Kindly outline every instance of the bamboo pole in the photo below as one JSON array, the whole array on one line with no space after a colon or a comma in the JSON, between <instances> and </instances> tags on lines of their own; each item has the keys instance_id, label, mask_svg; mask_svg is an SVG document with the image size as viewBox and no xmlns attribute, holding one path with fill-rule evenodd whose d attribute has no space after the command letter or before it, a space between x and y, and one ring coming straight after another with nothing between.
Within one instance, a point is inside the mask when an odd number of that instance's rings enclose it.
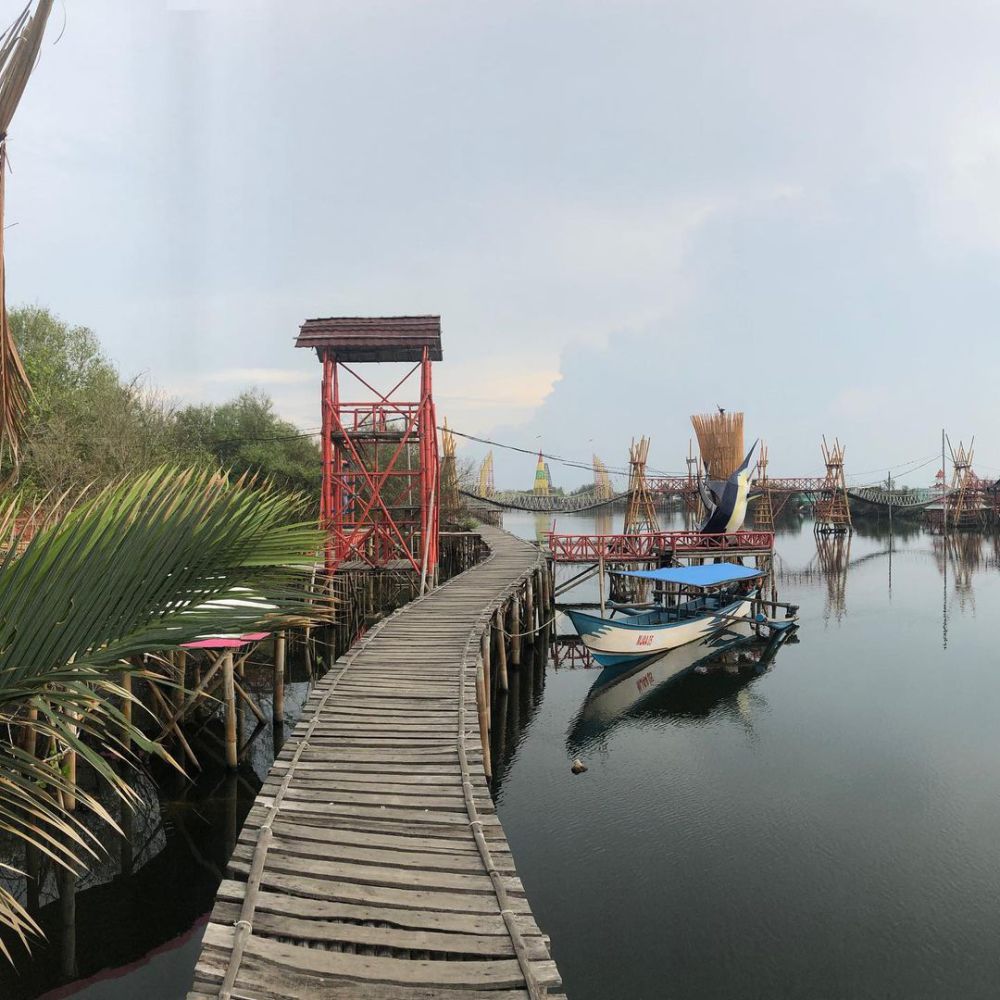
<instances>
[{"instance_id":1,"label":"bamboo pole","mask_svg":"<svg viewBox=\"0 0 1000 1000\"><path fill-rule=\"evenodd\" d=\"M234 670L233 653L228 650L221 656L223 676L225 720L225 760L227 768L234 769L238 768L237 737Z\"/></svg>"},{"instance_id":2,"label":"bamboo pole","mask_svg":"<svg viewBox=\"0 0 1000 1000\"><path fill-rule=\"evenodd\" d=\"M174 734L188 758L194 766L200 769L200 764L195 754L176 723L171 723L168 730ZM171 707L157 687L154 682L149 682L149 687L153 694L154 698L163 710L165 715L169 717L171 714Z\"/></svg>"},{"instance_id":3,"label":"bamboo pole","mask_svg":"<svg viewBox=\"0 0 1000 1000\"><path fill-rule=\"evenodd\" d=\"M280 630L275 637L274 663L273 706L273 724L283 725L285 709L284 702L284 683L287 639L285 630Z\"/></svg>"},{"instance_id":4,"label":"bamboo pole","mask_svg":"<svg viewBox=\"0 0 1000 1000\"><path fill-rule=\"evenodd\" d=\"M234 678L234 687L236 695L244 702L246 703L260 723L266 724L266 717L264 713L254 701L247 691Z\"/></svg>"},{"instance_id":5,"label":"bamboo pole","mask_svg":"<svg viewBox=\"0 0 1000 1000\"><path fill-rule=\"evenodd\" d=\"M121 681L121 686L125 691L127 696L123 702L122 711L126 724L130 729L132 721L132 675L131 671L126 669L122 672ZM125 740L125 750L129 749L131 741L126 731Z\"/></svg>"},{"instance_id":6,"label":"bamboo pole","mask_svg":"<svg viewBox=\"0 0 1000 1000\"><path fill-rule=\"evenodd\" d=\"M508 677L505 638L504 633L502 612L498 609L495 616L495 621L494 634L496 639L497 649L497 659L499 674L500 685L503 691L508 690Z\"/></svg>"},{"instance_id":7,"label":"bamboo pole","mask_svg":"<svg viewBox=\"0 0 1000 1000\"><path fill-rule=\"evenodd\" d=\"M511 665L518 668L521 663L521 640L520 617L520 601L519 596L515 594L510 600L509 609L509 617L510 625L509 630L511 637Z\"/></svg>"},{"instance_id":8,"label":"bamboo pole","mask_svg":"<svg viewBox=\"0 0 1000 1000\"><path fill-rule=\"evenodd\" d=\"M534 573L527 578L525 586L526 604L527 633L526 638L530 645L534 643L536 623L535 618L535 605L533 579Z\"/></svg>"},{"instance_id":9,"label":"bamboo pole","mask_svg":"<svg viewBox=\"0 0 1000 1000\"><path fill-rule=\"evenodd\" d=\"M188 654L188 650L181 649L174 652L173 657L177 672L177 687L173 688L172 697L173 707L175 711L182 706L185 698L186 672Z\"/></svg>"}]
</instances>

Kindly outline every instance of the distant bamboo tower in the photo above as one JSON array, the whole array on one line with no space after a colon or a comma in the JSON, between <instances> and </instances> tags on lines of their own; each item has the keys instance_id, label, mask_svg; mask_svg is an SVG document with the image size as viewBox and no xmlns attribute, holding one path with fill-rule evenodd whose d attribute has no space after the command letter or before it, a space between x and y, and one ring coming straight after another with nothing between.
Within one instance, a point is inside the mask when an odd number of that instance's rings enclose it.
<instances>
[{"instance_id":1,"label":"distant bamboo tower","mask_svg":"<svg viewBox=\"0 0 1000 1000\"><path fill-rule=\"evenodd\" d=\"M961 441L957 449L952 448L949 438L948 444L953 464L953 473L950 491L946 499L948 507L948 524L957 528L978 526L983 520L983 497L978 478L972 470L972 465L974 454L974 437L967 450Z\"/></svg>"},{"instance_id":2,"label":"distant bamboo tower","mask_svg":"<svg viewBox=\"0 0 1000 1000\"><path fill-rule=\"evenodd\" d=\"M767 474L768 460L768 453L766 445L762 440L758 453L756 487L759 492L753 506L753 524L761 530L774 531L774 513L770 487Z\"/></svg>"},{"instance_id":3,"label":"distant bamboo tower","mask_svg":"<svg viewBox=\"0 0 1000 1000\"><path fill-rule=\"evenodd\" d=\"M660 528L652 495L646 480L646 466L650 440L642 436L637 444L633 439L630 446L630 467L629 496L624 525L624 534L637 534L649 532L659 532Z\"/></svg>"},{"instance_id":4,"label":"distant bamboo tower","mask_svg":"<svg viewBox=\"0 0 1000 1000\"><path fill-rule=\"evenodd\" d=\"M456 444L454 434L449 430L445 419L442 434L441 485L440 502L442 519L454 519L457 515L459 504L459 486L456 459Z\"/></svg>"},{"instance_id":5,"label":"distant bamboo tower","mask_svg":"<svg viewBox=\"0 0 1000 1000\"><path fill-rule=\"evenodd\" d=\"M697 436L702 462L707 476L712 479L725 480L741 465L744 458L744 449L743 412L730 413L721 409L716 413L691 416L691 421Z\"/></svg>"},{"instance_id":6,"label":"distant bamboo tower","mask_svg":"<svg viewBox=\"0 0 1000 1000\"><path fill-rule=\"evenodd\" d=\"M481 464L479 471L478 494L482 497L492 497L495 492L493 460L493 453L491 449L487 454Z\"/></svg>"},{"instance_id":7,"label":"distant bamboo tower","mask_svg":"<svg viewBox=\"0 0 1000 1000\"><path fill-rule=\"evenodd\" d=\"M822 452L826 469L826 475L815 505L815 515L814 532L819 533L849 533L853 531L844 470L844 459L845 449L836 438L832 448L828 446L824 434L822 442Z\"/></svg>"},{"instance_id":8,"label":"distant bamboo tower","mask_svg":"<svg viewBox=\"0 0 1000 1000\"><path fill-rule=\"evenodd\" d=\"M549 469L547 463L545 462L541 451L539 450L535 473L533 492L535 495L546 496L550 495L551 489L551 483Z\"/></svg>"},{"instance_id":9,"label":"distant bamboo tower","mask_svg":"<svg viewBox=\"0 0 1000 1000\"><path fill-rule=\"evenodd\" d=\"M613 489L608 471L606 466L596 453L593 456L594 492L594 498L597 500L607 500L612 498L613 494Z\"/></svg>"}]
</instances>

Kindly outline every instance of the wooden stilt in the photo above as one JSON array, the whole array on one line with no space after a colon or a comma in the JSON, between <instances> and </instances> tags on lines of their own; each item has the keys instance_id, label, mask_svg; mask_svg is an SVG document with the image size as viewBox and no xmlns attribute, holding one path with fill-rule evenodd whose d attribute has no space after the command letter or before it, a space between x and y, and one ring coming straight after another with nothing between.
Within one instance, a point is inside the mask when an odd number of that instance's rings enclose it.
<instances>
[{"instance_id":1,"label":"wooden stilt","mask_svg":"<svg viewBox=\"0 0 1000 1000\"><path fill-rule=\"evenodd\" d=\"M235 694L234 665L233 652L227 651L221 656L223 676L225 723L225 761L227 768L236 769L238 765L237 742L237 728Z\"/></svg>"},{"instance_id":2,"label":"wooden stilt","mask_svg":"<svg viewBox=\"0 0 1000 1000\"><path fill-rule=\"evenodd\" d=\"M127 697L123 700L122 713L126 722L131 726L132 718L132 674L130 670L126 670L122 672L120 679L120 685L126 693ZM130 749L130 737L125 736L125 745L126 749Z\"/></svg>"},{"instance_id":3,"label":"wooden stilt","mask_svg":"<svg viewBox=\"0 0 1000 1000\"><path fill-rule=\"evenodd\" d=\"M525 587L526 599L526 638L529 644L534 644L536 633L534 589L532 576L528 576Z\"/></svg>"},{"instance_id":4,"label":"wooden stilt","mask_svg":"<svg viewBox=\"0 0 1000 1000\"><path fill-rule=\"evenodd\" d=\"M510 602L509 623L509 630L511 638L511 666L518 667L521 663L521 639L520 616L520 598L515 593Z\"/></svg>"},{"instance_id":5,"label":"wooden stilt","mask_svg":"<svg viewBox=\"0 0 1000 1000\"><path fill-rule=\"evenodd\" d=\"M502 690L508 690L508 678L505 637L504 633L502 612L498 610L495 617L494 635L496 640L497 658L500 685Z\"/></svg>"},{"instance_id":6,"label":"wooden stilt","mask_svg":"<svg viewBox=\"0 0 1000 1000\"><path fill-rule=\"evenodd\" d=\"M273 706L273 721L275 725L282 725L284 720L284 682L287 638L285 630L281 630L275 635L274 660Z\"/></svg>"},{"instance_id":7,"label":"wooden stilt","mask_svg":"<svg viewBox=\"0 0 1000 1000\"><path fill-rule=\"evenodd\" d=\"M176 723L172 723L169 728L178 741L188 758L194 766L200 769L200 765L197 758L188 742L183 735L180 728ZM172 708L154 683L150 682L149 687L153 695L154 699L162 709L165 716L170 717Z\"/></svg>"}]
</instances>

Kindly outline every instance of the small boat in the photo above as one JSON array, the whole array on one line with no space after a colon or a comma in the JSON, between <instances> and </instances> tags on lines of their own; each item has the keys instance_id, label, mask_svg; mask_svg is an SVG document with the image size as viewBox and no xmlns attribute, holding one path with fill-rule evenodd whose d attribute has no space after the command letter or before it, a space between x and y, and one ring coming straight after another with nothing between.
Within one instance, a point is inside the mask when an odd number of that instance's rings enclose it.
<instances>
[{"instance_id":1,"label":"small boat","mask_svg":"<svg viewBox=\"0 0 1000 1000\"><path fill-rule=\"evenodd\" d=\"M617 608L612 609L610 618L570 609L566 612L591 655L605 668L632 664L693 642L698 642L738 622L750 622L751 596L755 583L764 575L761 571L731 563L714 563L705 565L634 571L617 571L623 575L674 585L678 603L614 617Z\"/></svg>"}]
</instances>

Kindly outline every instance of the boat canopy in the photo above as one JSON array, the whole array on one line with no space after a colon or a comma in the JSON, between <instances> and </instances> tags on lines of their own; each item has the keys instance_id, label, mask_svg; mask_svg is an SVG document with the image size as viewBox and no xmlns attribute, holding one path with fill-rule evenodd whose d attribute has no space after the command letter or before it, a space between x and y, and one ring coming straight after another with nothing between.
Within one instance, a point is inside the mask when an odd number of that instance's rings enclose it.
<instances>
[{"instance_id":1,"label":"boat canopy","mask_svg":"<svg viewBox=\"0 0 1000 1000\"><path fill-rule=\"evenodd\" d=\"M764 573L760 570L731 563L714 563L682 567L666 567L650 570L624 571L614 570L610 571L622 575L698 588L705 588L763 577Z\"/></svg>"}]
</instances>

